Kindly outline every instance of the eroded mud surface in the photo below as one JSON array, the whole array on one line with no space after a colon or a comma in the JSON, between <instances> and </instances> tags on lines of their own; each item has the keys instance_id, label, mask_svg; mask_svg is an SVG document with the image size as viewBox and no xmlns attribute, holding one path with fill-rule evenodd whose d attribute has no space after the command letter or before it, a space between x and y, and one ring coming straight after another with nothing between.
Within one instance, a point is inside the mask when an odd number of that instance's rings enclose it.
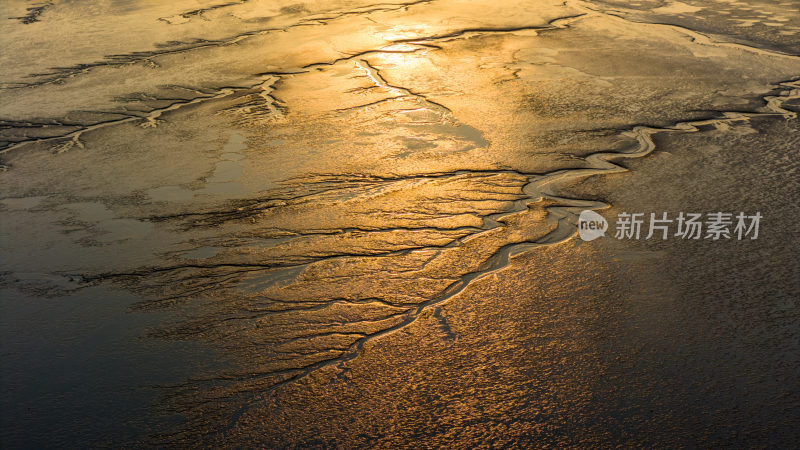
<instances>
[{"instance_id":1,"label":"eroded mud surface","mask_svg":"<svg viewBox=\"0 0 800 450\"><path fill-rule=\"evenodd\" d=\"M778 217L796 217L800 14L794 2L766 1L515 2L435 0L378 4L364 1L309 2L241 1L4 2L2 29L0 127L4 384L12 385L3 406L3 440L11 445L478 446L648 445L785 444L796 442L798 360L796 226ZM714 244L720 260L750 262L755 254L780 278L740 268L707 273L707 291L689 274L661 269L693 264L711 244L598 242L576 245L576 215L588 208L603 213L676 211L693 208L770 211L761 241ZM53 328L82 344L53 346L32 338ZM750 324L761 330L754 335L707 331ZM762 365L778 384L768 384L748 371ZM746 196L724 176L748 179ZM765 352L740 354L739 339ZM129 361L108 373L98 370L110 361ZM86 332L112 324L110 334ZM732 293L721 287L734 284L748 287ZM705 355L715 344L727 350Z\"/></svg>"}]
</instances>

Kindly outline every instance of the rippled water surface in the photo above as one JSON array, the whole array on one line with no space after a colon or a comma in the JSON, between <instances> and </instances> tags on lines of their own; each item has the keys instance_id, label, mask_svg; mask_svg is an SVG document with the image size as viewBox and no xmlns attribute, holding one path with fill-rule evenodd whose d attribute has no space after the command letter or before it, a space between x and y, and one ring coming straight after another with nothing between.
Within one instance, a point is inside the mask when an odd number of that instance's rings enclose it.
<instances>
[{"instance_id":1,"label":"rippled water surface","mask_svg":"<svg viewBox=\"0 0 800 450\"><path fill-rule=\"evenodd\" d=\"M798 150L800 146L800 11L795 1L733 0L549 1L420 0L415 2L242 0L234 1L10 1L0 4L0 315L1 446L11 448L92 447L474 447L745 446L788 448L800 441L800 314ZM577 236L577 215L588 208L612 219L622 212L759 212L764 216L758 240L614 240L581 241Z\"/></svg>"}]
</instances>

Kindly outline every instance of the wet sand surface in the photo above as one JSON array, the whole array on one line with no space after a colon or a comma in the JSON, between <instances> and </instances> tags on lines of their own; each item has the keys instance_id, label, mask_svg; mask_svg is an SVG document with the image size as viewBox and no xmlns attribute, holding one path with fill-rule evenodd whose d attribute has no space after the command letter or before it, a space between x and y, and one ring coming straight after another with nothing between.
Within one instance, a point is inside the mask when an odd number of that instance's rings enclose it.
<instances>
[{"instance_id":1,"label":"wet sand surface","mask_svg":"<svg viewBox=\"0 0 800 450\"><path fill-rule=\"evenodd\" d=\"M543 1L503 2L430 0L404 3L247 1L187 1L5 2L1 5L0 102L0 313L2 447L453 447L749 446L790 449L800 438L800 314L798 150L800 146L800 9L789 1ZM743 212L763 214L758 240L616 240L612 235L586 243L577 236L577 215L588 208L613 221L620 213Z\"/></svg>"}]
</instances>

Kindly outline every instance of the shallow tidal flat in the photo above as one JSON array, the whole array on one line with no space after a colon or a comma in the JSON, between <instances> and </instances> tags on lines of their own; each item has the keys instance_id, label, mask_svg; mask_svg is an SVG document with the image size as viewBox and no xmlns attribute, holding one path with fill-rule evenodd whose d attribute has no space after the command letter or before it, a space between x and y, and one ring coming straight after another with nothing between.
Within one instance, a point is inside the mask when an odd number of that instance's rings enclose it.
<instances>
[{"instance_id":1,"label":"shallow tidal flat","mask_svg":"<svg viewBox=\"0 0 800 450\"><path fill-rule=\"evenodd\" d=\"M28 2L16 0L0 4L0 165L0 310L2 447L396 447L792 446L800 419L800 297L797 160L800 137L800 12L794 2L740 1L485 1L425 0L414 2L320 1ZM578 214L590 208L612 221L620 212L757 212L764 216L758 240L617 240L612 236L585 243L577 235Z\"/></svg>"}]
</instances>

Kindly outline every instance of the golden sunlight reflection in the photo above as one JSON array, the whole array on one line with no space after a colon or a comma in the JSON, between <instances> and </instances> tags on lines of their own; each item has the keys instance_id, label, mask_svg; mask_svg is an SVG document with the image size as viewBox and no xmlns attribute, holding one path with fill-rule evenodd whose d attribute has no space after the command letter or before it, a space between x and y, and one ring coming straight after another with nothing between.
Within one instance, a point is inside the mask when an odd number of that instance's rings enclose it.
<instances>
[{"instance_id":1,"label":"golden sunlight reflection","mask_svg":"<svg viewBox=\"0 0 800 450\"><path fill-rule=\"evenodd\" d=\"M0 1L0 238L1 448L139 447L178 448L419 448L790 447L800 440L796 377L796 278L786 274L798 258L791 238L798 202L796 154L800 19L785 2L743 1L479 0L187 0ZM758 211L771 222L759 240L616 239L612 234L585 241L576 232L584 211L612 221L622 212L654 213L682 211Z\"/></svg>"}]
</instances>

